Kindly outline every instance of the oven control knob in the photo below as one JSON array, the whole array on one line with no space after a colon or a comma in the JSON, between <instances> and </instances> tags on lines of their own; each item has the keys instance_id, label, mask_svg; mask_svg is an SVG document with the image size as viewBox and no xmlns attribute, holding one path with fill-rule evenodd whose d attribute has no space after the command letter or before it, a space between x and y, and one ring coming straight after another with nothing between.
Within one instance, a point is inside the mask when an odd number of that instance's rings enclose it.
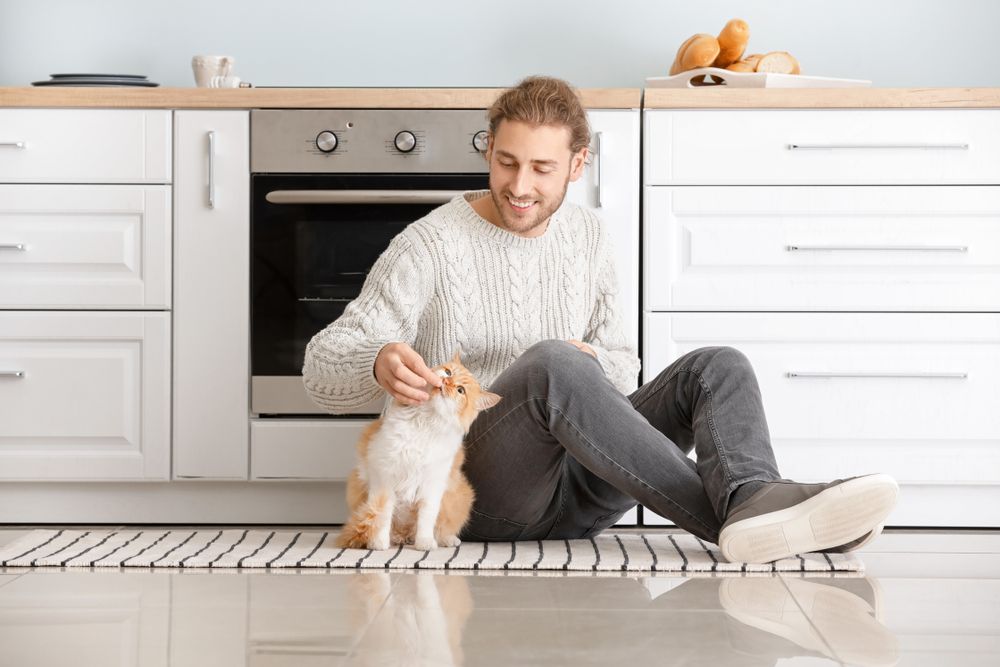
<instances>
[{"instance_id":1,"label":"oven control knob","mask_svg":"<svg viewBox=\"0 0 1000 667\"><path fill-rule=\"evenodd\" d=\"M483 130L476 133L473 138L472 142L475 149L480 152L485 152L488 147L488 131Z\"/></svg>"},{"instance_id":2,"label":"oven control knob","mask_svg":"<svg viewBox=\"0 0 1000 667\"><path fill-rule=\"evenodd\" d=\"M401 131L394 137L394 145L400 152L407 153L412 151L416 145L416 139L414 134L409 131Z\"/></svg>"},{"instance_id":3,"label":"oven control knob","mask_svg":"<svg viewBox=\"0 0 1000 667\"><path fill-rule=\"evenodd\" d=\"M323 131L318 134L315 141L317 148L324 153L328 153L332 152L337 148L338 142L337 136L331 131Z\"/></svg>"}]
</instances>

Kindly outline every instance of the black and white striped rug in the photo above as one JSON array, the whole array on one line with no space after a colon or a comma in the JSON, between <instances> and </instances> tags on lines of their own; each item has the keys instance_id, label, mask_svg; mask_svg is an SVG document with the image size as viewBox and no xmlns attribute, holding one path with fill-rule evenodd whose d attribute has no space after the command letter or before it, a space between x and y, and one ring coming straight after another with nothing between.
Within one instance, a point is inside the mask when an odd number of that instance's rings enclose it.
<instances>
[{"instance_id":1,"label":"black and white striped rug","mask_svg":"<svg viewBox=\"0 0 1000 667\"><path fill-rule=\"evenodd\" d=\"M726 562L717 547L688 534L658 532L636 533L605 533L591 539L512 542L464 542L459 546L426 551L399 546L383 551L336 548L333 543L336 532L235 529L200 529L35 530L0 549L0 567L132 567L155 568L323 568L642 571L711 572L839 571L862 572L863 563L851 554L811 553L763 565Z\"/></svg>"}]
</instances>

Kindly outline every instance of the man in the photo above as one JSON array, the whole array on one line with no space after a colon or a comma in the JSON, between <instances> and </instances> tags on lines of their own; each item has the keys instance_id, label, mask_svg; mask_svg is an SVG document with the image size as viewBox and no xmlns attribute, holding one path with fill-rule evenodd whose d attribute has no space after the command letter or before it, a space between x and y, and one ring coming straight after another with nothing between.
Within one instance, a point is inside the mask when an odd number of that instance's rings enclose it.
<instances>
[{"instance_id":1,"label":"man","mask_svg":"<svg viewBox=\"0 0 1000 667\"><path fill-rule=\"evenodd\" d=\"M423 402L442 381L427 368L449 359L456 348L483 385L504 398L498 408L480 414L467 436L465 470L477 497L462 537L474 540L527 540L589 537L609 527L639 501L702 539L718 544L731 561L765 562L808 551L853 549L876 536L896 500L897 485L883 474L819 484L799 484L779 478L756 378L747 357L731 347L703 347L680 357L648 384L627 395L637 376L640 362L622 327L609 241L593 211L565 202L568 184L583 175L590 135L586 114L572 88L556 78L530 77L501 95L489 111L489 190L458 196L400 232L374 265L358 298L306 347L304 383L314 402L335 413L369 402L383 392L406 404ZM694 449L697 464L685 455Z\"/></svg>"}]
</instances>

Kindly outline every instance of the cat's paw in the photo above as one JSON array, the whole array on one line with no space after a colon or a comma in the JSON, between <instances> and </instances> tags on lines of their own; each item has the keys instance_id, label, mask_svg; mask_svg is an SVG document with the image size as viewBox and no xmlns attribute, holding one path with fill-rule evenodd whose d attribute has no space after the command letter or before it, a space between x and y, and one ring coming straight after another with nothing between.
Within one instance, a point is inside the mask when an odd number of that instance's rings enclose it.
<instances>
[{"instance_id":1,"label":"cat's paw","mask_svg":"<svg viewBox=\"0 0 1000 667\"><path fill-rule=\"evenodd\" d=\"M460 546L461 542L457 535L452 535L450 536L446 536L441 539L439 543L443 546L452 547Z\"/></svg>"},{"instance_id":2,"label":"cat's paw","mask_svg":"<svg viewBox=\"0 0 1000 667\"><path fill-rule=\"evenodd\" d=\"M390 541L388 536L375 536L370 541L368 547L372 550L385 550L390 548Z\"/></svg>"},{"instance_id":3,"label":"cat's paw","mask_svg":"<svg viewBox=\"0 0 1000 667\"><path fill-rule=\"evenodd\" d=\"M418 550L432 550L438 547L436 540L432 537L418 537L414 541L413 547Z\"/></svg>"}]
</instances>

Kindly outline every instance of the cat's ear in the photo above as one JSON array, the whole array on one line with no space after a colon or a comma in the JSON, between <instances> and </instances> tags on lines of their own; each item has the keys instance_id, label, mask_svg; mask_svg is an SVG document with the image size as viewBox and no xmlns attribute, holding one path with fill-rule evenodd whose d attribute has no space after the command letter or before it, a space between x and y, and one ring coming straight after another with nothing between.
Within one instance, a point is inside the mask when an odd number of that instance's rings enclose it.
<instances>
[{"instance_id":1,"label":"cat's ear","mask_svg":"<svg viewBox=\"0 0 1000 667\"><path fill-rule=\"evenodd\" d=\"M488 392L482 392L476 402L476 410L484 410L494 406L501 401L502 397L494 393Z\"/></svg>"},{"instance_id":2,"label":"cat's ear","mask_svg":"<svg viewBox=\"0 0 1000 667\"><path fill-rule=\"evenodd\" d=\"M460 357L461 349L460 347L456 347L453 356L451 360L452 363L461 363Z\"/></svg>"}]
</instances>

